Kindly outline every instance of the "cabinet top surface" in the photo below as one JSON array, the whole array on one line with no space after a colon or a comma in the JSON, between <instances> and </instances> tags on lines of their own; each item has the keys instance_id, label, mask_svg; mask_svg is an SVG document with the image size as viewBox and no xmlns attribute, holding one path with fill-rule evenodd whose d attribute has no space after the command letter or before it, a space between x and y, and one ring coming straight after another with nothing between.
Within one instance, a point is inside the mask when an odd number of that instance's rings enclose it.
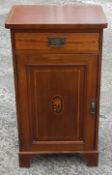
<instances>
[{"instance_id":1,"label":"cabinet top surface","mask_svg":"<svg viewBox=\"0 0 112 175\"><path fill-rule=\"evenodd\" d=\"M62 28L64 29L65 27L72 28L106 28L107 26L107 21L102 9L102 7L98 5L51 5L16 5L18 6L13 6L7 19L5 25L6 28L19 29L37 29Z\"/></svg>"}]
</instances>

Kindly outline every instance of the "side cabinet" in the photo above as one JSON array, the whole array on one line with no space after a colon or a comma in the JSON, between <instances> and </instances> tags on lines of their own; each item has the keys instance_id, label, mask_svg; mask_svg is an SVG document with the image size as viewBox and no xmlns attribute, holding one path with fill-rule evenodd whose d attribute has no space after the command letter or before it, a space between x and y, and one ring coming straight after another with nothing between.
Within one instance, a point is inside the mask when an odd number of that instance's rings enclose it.
<instances>
[{"instance_id":1,"label":"side cabinet","mask_svg":"<svg viewBox=\"0 0 112 175\"><path fill-rule=\"evenodd\" d=\"M79 153L83 155L87 158L87 162L89 166L96 166L98 163L98 132L99 110L100 80L101 59L102 41L102 29L107 24L99 20L99 24L93 20L93 25L89 18L82 17L83 21L85 19L85 26L84 23L79 24L76 19L72 19L73 25L69 24L70 21L66 21L68 18L65 19L66 25L56 23L61 21L61 15L58 20L58 13L55 22L51 25L45 21L40 10L44 8L45 12L50 13L49 9L50 7L37 7L17 6L11 11L14 11L6 22L6 27L11 27L11 33L13 57L15 81L16 97L18 120L19 138L20 144L19 159L21 168L30 166L30 160L36 155L50 153ZM73 11L76 10L78 14L85 9L89 16L90 11L92 10L92 16L96 15L95 10L100 11L100 16L103 15L101 7L93 6L93 8L89 7L63 6L61 10L65 14L72 18ZM45 22L45 26L40 24L37 19L36 25L30 21L33 14L37 12L42 18L43 22ZM25 10L29 18L25 16L21 16L24 10ZM55 10L59 10L58 7L50 6ZM14 24L10 22L12 17ZM22 20L26 23L22 26ZM17 16L18 9L20 16ZM49 15L49 20L51 23L51 19ZM80 23L81 17L80 15L79 21ZM32 8L28 11L26 10Z\"/></svg>"}]
</instances>

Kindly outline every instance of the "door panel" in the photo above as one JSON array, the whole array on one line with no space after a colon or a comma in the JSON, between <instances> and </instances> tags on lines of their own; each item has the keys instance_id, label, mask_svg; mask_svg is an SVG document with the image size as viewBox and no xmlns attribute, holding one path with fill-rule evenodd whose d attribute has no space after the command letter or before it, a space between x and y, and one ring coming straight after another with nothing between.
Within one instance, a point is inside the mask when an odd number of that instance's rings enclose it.
<instances>
[{"instance_id":1,"label":"door panel","mask_svg":"<svg viewBox=\"0 0 112 175\"><path fill-rule=\"evenodd\" d=\"M34 115L33 118L31 116L32 121L33 133L32 137L34 141L43 140L78 140L82 139L82 129L81 131L82 125L82 115L84 99L83 88L84 90L84 80L85 70L83 66L78 67L76 66L65 66L61 65L63 66L30 66L27 70L27 71L29 75L29 85L28 90L32 92L32 95L29 97L31 102L34 106L32 107L31 108Z\"/></svg>"},{"instance_id":2,"label":"door panel","mask_svg":"<svg viewBox=\"0 0 112 175\"><path fill-rule=\"evenodd\" d=\"M36 56L30 55L18 56L18 81L20 85L19 94L21 96L20 100L24 100L20 102L22 110L23 109L20 116L26 118L21 125L28 131L27 136L27 141L30 149L41 150L47 143L48 149L52 150L59 149L56 145L60 146L60 150L62 146L66 146L68 151L67 145L72 146L68 148L70 149L79 149L91 149L94 141L94 136L95 118L90 113L90 103L91 99L96 99L96 77L97 69L96 71L97 58L95 55L77 54L62 54L64 55L56 54L49 54L45 55L40 55ZM24 101L25 105L21 105Z\"/></svg>"}]
</instances>

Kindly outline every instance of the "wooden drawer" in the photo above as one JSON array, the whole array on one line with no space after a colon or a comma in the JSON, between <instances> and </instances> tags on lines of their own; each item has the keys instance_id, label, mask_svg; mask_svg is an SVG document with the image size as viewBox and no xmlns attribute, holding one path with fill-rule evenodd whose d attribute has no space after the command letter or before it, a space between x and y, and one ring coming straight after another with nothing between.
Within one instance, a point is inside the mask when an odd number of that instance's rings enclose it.
<instances>
[{"instance_id":1,"label":"wooden drawer","mask_svg":"<svg viewBox=\"0 0 112 175\"><path fill-rule=\"evenodd\" d=\"M35 50L39 52L43 52L43 51L51 53L77 53L75 52L82 53L97 53L99 50L99 33L47 33L29 32L16 32L15 35L15 49L18 50ZM53 39L54 37L54 41ZM56 43L53 43L54 42ZM58 45L55 45L56 44Z\"/></svg>"}]
</instances>

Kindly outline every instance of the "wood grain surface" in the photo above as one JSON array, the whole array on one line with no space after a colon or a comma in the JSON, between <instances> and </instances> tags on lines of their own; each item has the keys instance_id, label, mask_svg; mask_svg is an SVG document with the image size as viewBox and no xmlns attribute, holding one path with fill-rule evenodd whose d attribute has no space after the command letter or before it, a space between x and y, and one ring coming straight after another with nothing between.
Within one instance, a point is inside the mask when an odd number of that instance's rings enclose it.
<instances>
[{"instance_id":1,"label":"wood grain surface","mask_svg":"<svg viewBox=\"0 0 112 175\"><path fill-rule=\"evenodd\" d=\"M65 5L61 6L53 5L17 5L13 7L8 18L7 19L5 26L8 28L14 28L21 29L25 28L29 29L50 28L55 28L53 29L60 28L64 28L62 29L69 28L75 28L73 29L80 28L103 28L107 27L107 22L101 6L95 5Z\"/></svg>"},{"instance_id":2,"label":"wood grain surface","mask_svg":"<svg viewBox=\"0 0 112 175\"><path fill-rule=\"evenodd\" d=\"M52 53L55 52L60 53L64 53L69 52L67 53L84 52L96 52L96 54L99 50L99 33L74 33L47 33L29 32L25 31L23 32L16 32L15 35L15 49L18 50L36 50L39 52L43 52L43 51ZM54 37L58 38L63 37L65 42L63 46L54 46L54 47L49 44L49 39L50 37Z\"/></svg>"}]
</instances>

